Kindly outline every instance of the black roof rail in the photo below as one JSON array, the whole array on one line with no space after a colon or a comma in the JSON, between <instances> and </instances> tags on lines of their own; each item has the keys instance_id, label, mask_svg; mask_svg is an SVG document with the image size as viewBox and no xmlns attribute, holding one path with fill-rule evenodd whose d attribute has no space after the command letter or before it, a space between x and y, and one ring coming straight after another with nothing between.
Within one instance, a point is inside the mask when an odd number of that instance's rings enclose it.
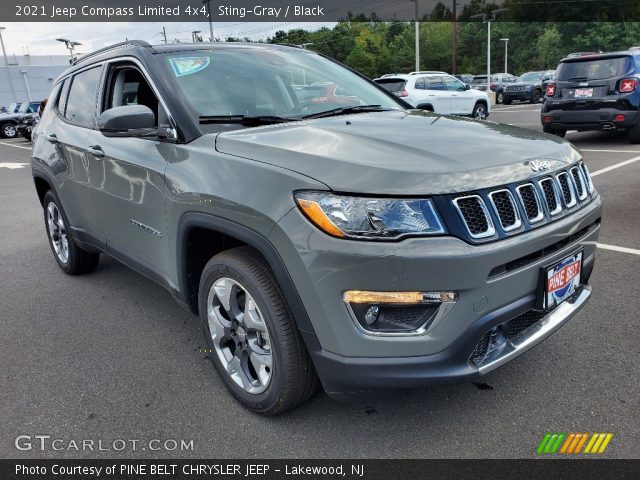
<instances>
[{"instance_id":1,"label":"black roof rail","mask_svg":"<svg viewBox=\"0 0 640 480\"><path fill-rule=\"evenodd\" d=\"M131 40L111 45L97 50L83 56L73 61L72 66L74 66L81 63L87 59L95 56L115 49L122 48L129 46L151 47L151 44L145 41L141 40Z\"/></svg>"}]
</instances>

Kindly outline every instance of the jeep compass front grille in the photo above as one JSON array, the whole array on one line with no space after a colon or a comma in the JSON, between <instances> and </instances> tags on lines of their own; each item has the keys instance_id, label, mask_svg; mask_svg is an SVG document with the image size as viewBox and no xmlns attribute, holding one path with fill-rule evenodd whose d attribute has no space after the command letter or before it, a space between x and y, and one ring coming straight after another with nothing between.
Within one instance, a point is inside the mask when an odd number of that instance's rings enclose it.
<instances>
[{"instance_id":1,"label":"jeep compass front grille","mask_svg":"<svg viewBox=\"0 0 640 480\"><path fill-rule=\"evenodd\" d=\"M579 206L583 206L593 198L594 192L592 181L583 162L570 168L557 172L554 176L546 174L530 182L504 186L493 189L454 195L452 199L453 205L458 213L468 237L473 241L486 241L502 238L548 223L567 214Z\"/></svg>"}]
</instances>

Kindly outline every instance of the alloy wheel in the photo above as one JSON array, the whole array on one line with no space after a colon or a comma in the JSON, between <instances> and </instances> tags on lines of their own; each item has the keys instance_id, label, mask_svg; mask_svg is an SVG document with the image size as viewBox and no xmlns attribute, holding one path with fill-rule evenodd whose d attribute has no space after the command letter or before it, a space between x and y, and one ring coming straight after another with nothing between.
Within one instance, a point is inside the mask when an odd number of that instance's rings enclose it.
<instances>
[{"instance_id":1,"label":"alloy wheel","mask_svg":"<svg viewBox=\"0 0 640 480\"><path fill-rule=\"evenodd\" d=\"M480 105L476 107L475 114L475 118L481 120L487 119L486 118L486 111L484 106Z\"/></svg>"},{"instance_id":2,"label":"alloy wheel","mask_svg":"<svg viewBox=\"0 0 640 480\"><path fill-rule=\"evenodd\" d=\"M61 214L55 203L50 202L47 207L47 221L49 237L54 250L57 257L61 263L66 264L69 258L69 245L66 228Z\"/></svg>"},{"instance_id":3,"label":"alloy wheel","mask_svg":"<svg viewBox=\"0 0 640 480\"><path fill-rule=\"evenodd\" d=\"M3 127L2 132L5 137L10 138L14 138L17 134L17 130L15 126L11 124L8 124Z\"/></svg>"},{"instance_id":4,"label":"alloy wheel","mask_svg":"<svg viewBox=\"0 0 640 480\"><path fill-rule=\"evenodd\" d=\"M273 373L273 353L269 335L264 319L256 303L244 286L229 277L222 277L214 282L209 291L207 302L207 319L212 342L215 352L223 367L234 383L248 393L256 395L265 391L270 384Z\"/></svg>"}]
</instances>

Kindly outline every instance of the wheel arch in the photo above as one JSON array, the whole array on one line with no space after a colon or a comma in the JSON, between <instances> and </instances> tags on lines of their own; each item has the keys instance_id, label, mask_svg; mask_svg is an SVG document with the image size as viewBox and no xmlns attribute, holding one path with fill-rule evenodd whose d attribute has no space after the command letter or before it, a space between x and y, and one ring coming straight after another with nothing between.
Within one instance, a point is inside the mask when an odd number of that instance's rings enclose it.
<instances>
[{"instance_id":1,"label":"wheel arch","mask_svg":"<svg viewBox=\"0 0 640 480\"><path fill-rule=\"evenodd\" d=\"M305 308L287 268L279 253L270 241L258 232L230 220L212 215L198 212L188 212L183 214L178 224L177 249L178 285L183 300L189 305L193 313L198 314L198 303L197 298L200 276L207 261L214 255L227 249L245 245L250 246L260 253L272 270L277 280L300 330L314 333L314 331Z\"/></svg>"},{"instance_id":2,"label":"wheel arch","mask_svg":"<svg viewBox=\"0 0 640 480\"><path fill-rule=\"evenodd\" d=\"M33 178L37 194L41 205L44 206L44 197L47 191L51 190L55 192L55 190L51 182L46 178L42 175L34 175Z\"/></svg>"}]
</instances>

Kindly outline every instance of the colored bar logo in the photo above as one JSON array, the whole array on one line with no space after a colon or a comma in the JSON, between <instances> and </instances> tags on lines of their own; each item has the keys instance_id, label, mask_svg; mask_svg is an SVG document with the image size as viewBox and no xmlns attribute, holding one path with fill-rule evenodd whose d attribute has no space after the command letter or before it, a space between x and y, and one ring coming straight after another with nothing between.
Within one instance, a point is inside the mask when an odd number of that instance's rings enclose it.
<instances>
[{"instance_id":1,"label":"colored bar logo","mask_svg":"<svg viewBox=\"0 0 640 480\"><path fill-rule=\"evenodd\" d=\"M600 454L604 453L613 436L613 433L547 433L543 438L537 449L537 454L565 454L569 455L574 454Z\"/></svg>"}]
</instances>

